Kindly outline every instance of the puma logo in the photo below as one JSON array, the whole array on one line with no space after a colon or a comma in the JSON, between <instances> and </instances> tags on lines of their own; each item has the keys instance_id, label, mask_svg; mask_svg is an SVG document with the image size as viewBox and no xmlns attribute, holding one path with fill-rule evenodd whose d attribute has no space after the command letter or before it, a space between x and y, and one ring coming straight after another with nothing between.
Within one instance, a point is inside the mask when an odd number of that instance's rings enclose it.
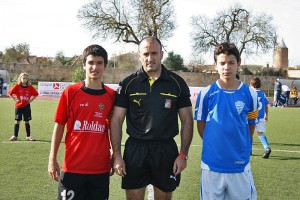
<instances>
[{"instance_id":1,"label":"puma logo","mask_svg":"<svg viewBox=\"0 0 300 200\"><path fill-rule=\"evenodd\" d=\"M138 104L140 107L140 103L141 99L138 100L134 99L133 102Z\"/></svg>"},{"instance_id":2,"label":"puma logo","mask_svg":"<svg viewBox=\"0 0 300 200\"><path fill-rule=\"evenodd\" d=\"M173 181L176 181L176 176L170 175L170 178L175 180Z\"/></svg>"}]
</instances>

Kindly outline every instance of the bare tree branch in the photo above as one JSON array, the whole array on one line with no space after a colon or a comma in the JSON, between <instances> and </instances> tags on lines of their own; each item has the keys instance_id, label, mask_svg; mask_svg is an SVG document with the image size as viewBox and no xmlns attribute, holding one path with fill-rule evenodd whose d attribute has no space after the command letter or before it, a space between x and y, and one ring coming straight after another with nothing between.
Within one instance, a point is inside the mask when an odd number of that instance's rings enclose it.
<instances>
[{"instance_id":1,"label":"bare tree branch","mask_svg":"<svg viewBox=\"0 0 300 200\"><path fill-rule=\"evenodd\" d=\"M209 19L205 16L192 16L192 22L193 30L196 30L191 35L194 42L193 48L196 52L203 53L210 51L218 44L225 41L235 43L239 49L240 54L245 53L249 55L253 54L266 53L276 45L277 38L276 27L272 23L273 17L263 13L253 14L245 9L239 4L235 4L235 5L226 10L220 11L215 18Z\"/></svg>"},{"instance_id":2,"label":"bare tree branch","mask_svg":"<svg viewBox=\"0 0 300 200\"><path fill-rule=\"evenodd\" d=\"M95 0L94 2L84 5L78 12L77 16L84 27L92 32L94 38L113 39L117 42L121 42L138 44L141 39L146 36L154 36L162 40L166 40L172 36L175 28L175 18L174 9L172 5L173 0Z\"/></svg>"}]
</instances>

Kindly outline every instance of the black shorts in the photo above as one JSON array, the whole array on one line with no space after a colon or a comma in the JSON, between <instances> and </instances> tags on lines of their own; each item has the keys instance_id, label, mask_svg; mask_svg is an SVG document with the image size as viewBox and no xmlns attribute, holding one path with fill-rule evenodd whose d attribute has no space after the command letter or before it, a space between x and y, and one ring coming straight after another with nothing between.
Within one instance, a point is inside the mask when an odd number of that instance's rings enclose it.
<instances>
[{"instance_id":1,"label":"black shorts","mask_svg":"<svg viewBox=\"0 0 300 200\"><path fill-rule=\"evenodd\" d=\"M58 189L58 199L61 200L107 200L109 196L109 173L99 174L78 174L74 173L62 172L60 178Z\"/></svg>"},{"instance_id":2,"label":"black shorts","mask_svg":"<svg viewBox=\"0 0 300 200\"><path fill-rule=\"evenodd\" d=\"M26 105L25 107L17 108L15 110L15 120L20 121L22 120L22 116L24 121L28 121L32 120L31 111L31 109L30 104Z\"/></svg>"},{"instance_id":3,"label":"black shorts","mask_svg":"<svg viewBox=\"0 0 300 200\"><path fill-rule=\"evenodd\" d=\"M156 187L165 192L170 192L174 191L180 182L180 174L175 177L173 171L174 160L178 157L178 147L173 139L169 140L159 141L146 141L129 138L126 142L124 152L124 159L126 167L126 175L122 179L122 189L137 189L142 188L150 184Z\"/></svg>"}]
</instances>

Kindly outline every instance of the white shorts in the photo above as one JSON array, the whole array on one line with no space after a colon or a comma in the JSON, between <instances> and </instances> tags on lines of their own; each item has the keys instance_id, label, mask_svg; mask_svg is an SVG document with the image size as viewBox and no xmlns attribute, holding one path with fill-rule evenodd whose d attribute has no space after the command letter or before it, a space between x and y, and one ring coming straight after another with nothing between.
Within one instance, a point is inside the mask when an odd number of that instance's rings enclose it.
<instances>
[{"instance_id":1,"label":"white shorts","mask_svg":"<svg viewBox=\"0 0 300 200\"><path fill-rule=\"evenodd\" d=\"M257 194L252 174L250 170L240 173L218 173L203 169L202 170L201 177L200 194L201 200L222 200L226 199L235 200L257 200Z\"/></svg>"},{"instance_id":2,"label":"white shorts","mask_svg":"<svg viewBox=\"0 0 300 200\"><path fill-rule=\"evenodd\" d=\"M265 119L260 119L258 123L257 123L255 127L255 131L265 133L266 131L266 124Z\"/></svg>"}]
</instances>

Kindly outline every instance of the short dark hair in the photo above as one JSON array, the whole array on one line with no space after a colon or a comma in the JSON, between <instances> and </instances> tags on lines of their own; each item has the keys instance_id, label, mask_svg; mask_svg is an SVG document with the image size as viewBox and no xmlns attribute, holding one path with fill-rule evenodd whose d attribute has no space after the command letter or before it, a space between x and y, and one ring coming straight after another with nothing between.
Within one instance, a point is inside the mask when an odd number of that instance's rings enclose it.
<instances>
[{"instance_id":1,"label":"short dark hair","mask_svg":"<svg viewBox=\"0 0 300 200\"><path fill-rule=\"evenodd\" d=\"M138 48L139 51L139 47L142 42L142 41L146 40L157 41L158 42L160 46L160 50L162 50L162 45L161 41L157 38L153 36L147 36L143 38L142 38L139 43Z\"/></svg>"},{"instance_id":2,"label":"short dark hair","mask_svg":"<svg viewBox=\"0 0 300 200\"><path fill-rule=\"evenodd\" d=\"M86 47L83 52L83 62L85 65L86 60L89 55L98 56L99 56L103 57L105 65L106 64L108 63L108 56L107 52L102 46L98 45L91 45L87 47Z\"/></svg>"},{"instance_id":3,"label":"short dark hair","mask_svg":"<svg viewBox=\"0 0 300 200\"><path fill-rule=\"evenodd\" d=\"M237 62L241 62L241 59L240 54L236 46L235 45L235 44L227 42L223 42L225 43L218 44L215 48L214 53L214 61L217 62L217 56L221 54L232 55L236 56Z\"/></svg>"},{"instance_id":4,"label":"short dark hair","mask_svg":"<svg viewBox=\"0 0 300 200\"><path fill-rule=\"evenodd\" d=\"M255 88L261 88L261 80L257 77L253 77L252 79L251 77L250 84L250 85L254 87Z\"/></svg>"}]
</instances>

